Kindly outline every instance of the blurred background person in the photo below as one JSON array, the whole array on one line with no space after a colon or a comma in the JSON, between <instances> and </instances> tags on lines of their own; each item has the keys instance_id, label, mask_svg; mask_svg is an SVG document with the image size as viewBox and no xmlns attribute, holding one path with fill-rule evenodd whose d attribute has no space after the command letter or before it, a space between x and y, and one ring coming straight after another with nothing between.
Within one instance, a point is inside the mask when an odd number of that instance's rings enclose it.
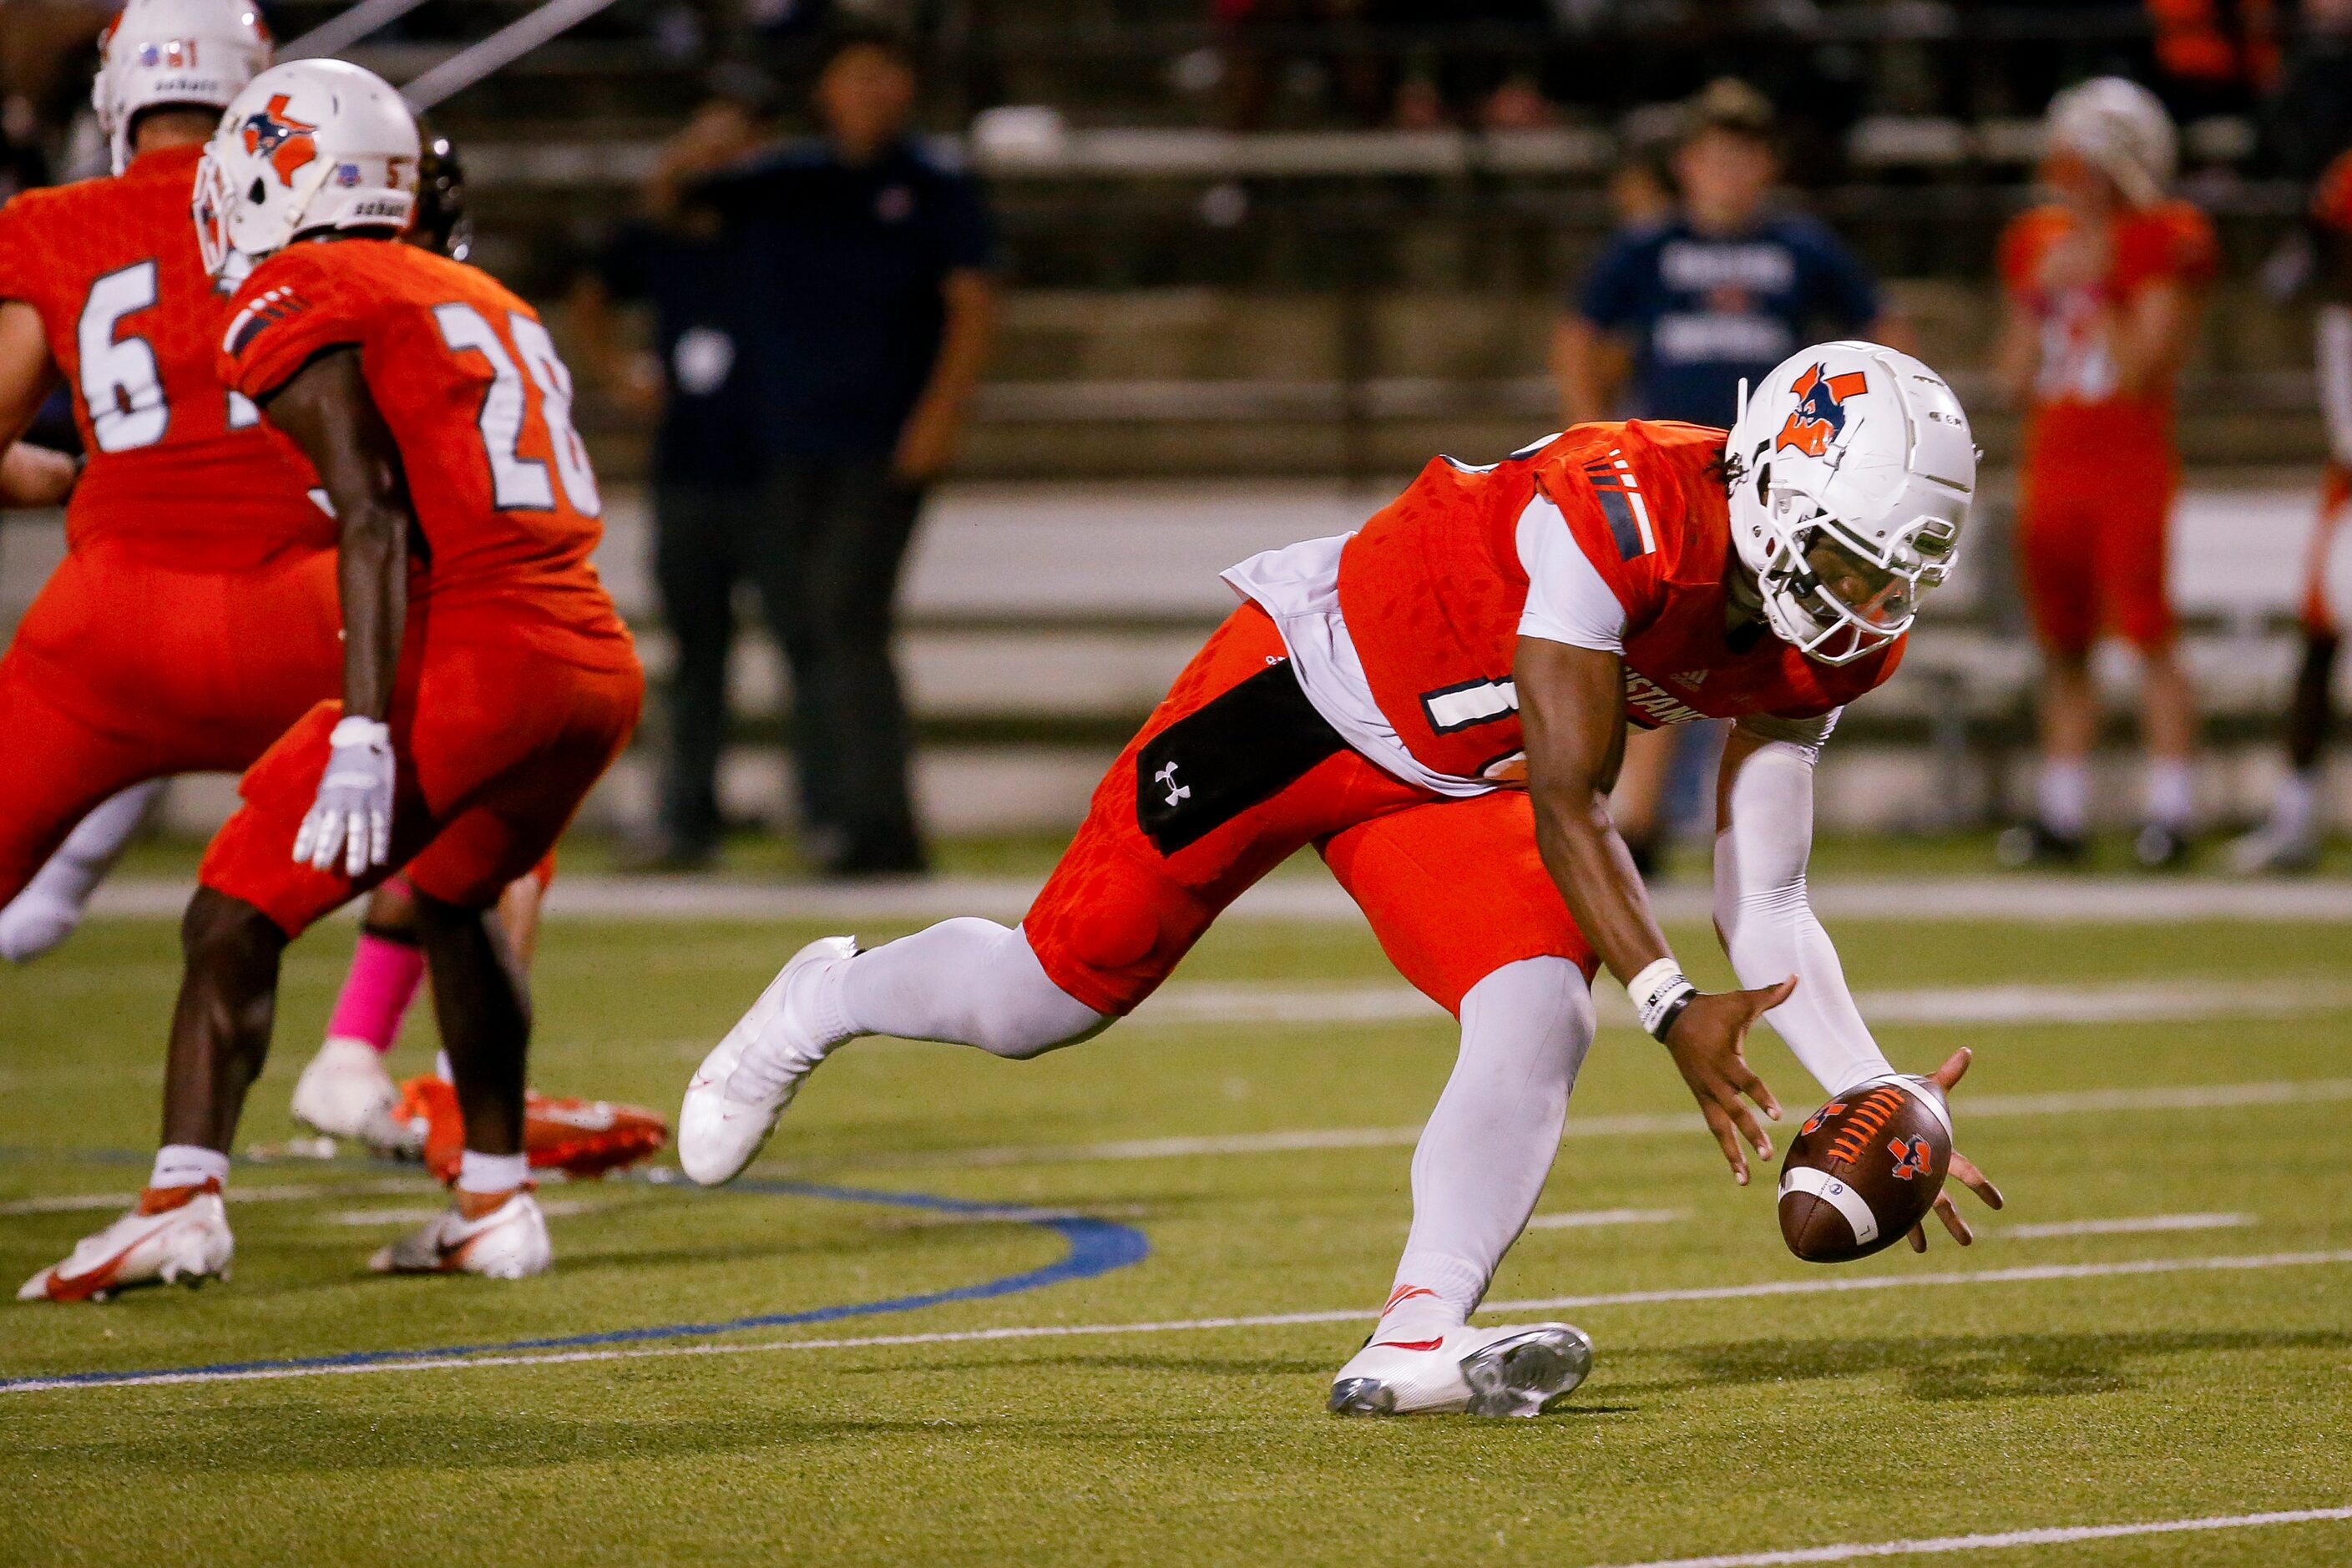
<instances>
[{"instance_id":1,"label":"blurred background person","mask_svg":"<svg viewBox=\"0 0 2352 1568\"><path fill-rule=\"evenodd\" d=\"M1909 347L1906 328L1887 313L1873 279L1827 226L1771 201L1779 172L1772 105L1752 87L1728 77L1713 82L1687 103L1664 175L1639 150L1620 170L1611 190L1624 223L1586 275L1576 300L1555 329L1552 361L1564 424L1624 416L1678 420L1727 428L1736 416L1738 384L1759 380L1808 339L1844 334ZM1612 812L1639 868L1650 875L1675 829L1706 814L1706 789L1723 725L1684 725L1630 735ZM1671 206L1650 207L1661 193Z\"/></svg>"},{"instance_id":2,"label":"blurred background person","mask_svg":"<svg viewBox=\"0 0 2352 1568\"><path fill-rule=\"evenodd\" d=\"M2141 736L2147 764L2136 858L2152 869L2186 862L2193 820L2194 695L2175 647L2176 623L2167 579L2168 525L2179 464L2174 439L2174 388L2195 340L2205 292L2219 270L2215 235L2200 211L2167 195L2177 158L2171 118L2147 89L2110 76L2063 91L2051 104L2043 177L2051 199L2014 218L2000 240L1999 266L2007 300L1997 368L2010 397L2027 411L2017 553L2044 671L2039 692L2041 765L2033 819L2002 835L2000 858L2009 865L2081 863L2091 830L2091 763L2101 716L2090 655L2102 634L2122 637L2137 650L2141 666Z\"/></svg>"},{"instance_id":3,"label":"blurred background person","mask_svg":"<svg viewBox=\"0 0 2352 1568\"><path fill-rule=\"evenodd\" d=\"M904 44L885 33L845 32L835 41L814 91L823 139L726 172L692 188L719 216L719 239L758 303L744 323L760 443L766 455L764 544L747 570L760 583L793 677L794 751L808 858L820 874L845 877L921 873L928 860L909 795L910 731L891 648L897 588L928 487L952 458L993 334L993 226L977 182L918 143L908 132L919 92L915 62Z\"/></svg>"},{"instance_id":4,"label":"blurred background person","mask_svg":"<svg viewBox=\"0 0 2352 1568\"><path fill-rule=\"evenodd\" d=\"M716 780L729 721L728 666L735 631L734 592L739 582L754 582L781 646L790 618L783 524L768 503L754 386L744 356L746 328L764 284L748 274L710 205L689 198L691 186L772 142L780 100L773 82L754 68L731 63L712 71L709 96L666 146L639 216L618 231L572 291L572 319L583 355L626 415L657 420L649 475L655 531L655 576L677 651L668 687L656 826L626 857L635 868L684 870L706 867L717 854L722 826ZM651 349L634 352L624 342L613 308L618 302L651 309Z\"/></svg>"},{"instance_id":5,"label":"blurred background person","mask_svg":"<svg viewBox=\"0 0 2352 1568\"><path fill-rule=\"evenodd\" d=\"M2352 614L2352 530L2344 526L2352 509L2352 152L2344 152L2327 167L2314 195L2308 217L2322 298L2315 318L2315 348L2318 395L2330 448L2319 503L2305 556L2298 658L2284 725L2286 772L2278 779L2264 823L2232 847L2232 867L2243 874L2305 872L2318 868L2326 826L2324 796L2325 750L2334 721L2333 684L2344 626Z\"/></svg>"}]
</instances>

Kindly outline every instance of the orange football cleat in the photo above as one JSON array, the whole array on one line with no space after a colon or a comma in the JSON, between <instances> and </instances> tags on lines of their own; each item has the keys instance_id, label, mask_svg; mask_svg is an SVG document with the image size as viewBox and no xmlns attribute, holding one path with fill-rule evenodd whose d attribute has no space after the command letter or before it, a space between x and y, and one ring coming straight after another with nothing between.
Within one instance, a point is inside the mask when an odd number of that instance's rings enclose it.
<instances>
[{"instance_id":1,"label":"orange football cleat","mask_svg":"<svg viewBox=\"0 0 2352 1568\"><path fill-rule=\"evenodd\" d=\"M594 1179L612 1170L649 1159L667 1145L669 1128L661 1117L646 1108L623 1103L546 1096L530 1089L526 1096L524 1148L531 1169L562 1171L570 1179ZM429 1073L403 1083L397 1118L424 1129L424 1162L436 1178L448 1184L457 1177L464 1146L463 1122L453 1084Z\"/></svg>"}]
</instances>

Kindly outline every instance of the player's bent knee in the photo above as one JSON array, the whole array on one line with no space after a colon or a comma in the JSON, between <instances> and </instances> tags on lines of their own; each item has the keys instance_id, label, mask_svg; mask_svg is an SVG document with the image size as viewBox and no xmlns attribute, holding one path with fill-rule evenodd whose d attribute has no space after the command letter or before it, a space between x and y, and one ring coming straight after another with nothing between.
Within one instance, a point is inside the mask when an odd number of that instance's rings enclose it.
<instances>
[{"instance_id":1,"label":"player's bent knee","mask_svg":"<svg viewBox=\"0 0 2352 1568\"><path fill-rule=\"evenodd\" d=\"M1050 978L1022 929L996 927L988 940L996 952L995 969L1005 984L975 1005L976 1045L1007 1059L1026 1060L1096 1037L1116 1020L1071 996Z\"/></svg>"},{"instance_id":2,"label":"player's bent knee","mask_svg":"<svg viewBox=\"0 0 2352 1568\"><path fill-rule=\"evenodd\" d=\"M247 963L257 959L274 960L289 939L273 920L250 902L201 885L191 899L184 916L181 931L183 953L191 967Z\"/></svg>"},{"instance_id":3,"label":"player's bent knee","mask_svg":"<svg viewBox=\"0 0 2352 1568\"><path fill-rule=\"evenodd\" d=\"M1465 1033L1494 1031L1522 1037L1534 1036L1579 1058L1596 1033L1597 1020L1591 986L1581 968L1573 960L1555 955L1539 955L1500 965L1475 983L1463 997L1462 1015Z\"/></svg>"}]
</instances>

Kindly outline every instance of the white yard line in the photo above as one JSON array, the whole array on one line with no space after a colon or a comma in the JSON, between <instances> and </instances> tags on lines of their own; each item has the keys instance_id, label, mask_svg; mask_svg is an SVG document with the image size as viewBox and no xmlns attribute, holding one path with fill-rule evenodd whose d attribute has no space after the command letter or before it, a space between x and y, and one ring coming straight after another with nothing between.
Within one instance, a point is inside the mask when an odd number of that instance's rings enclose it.
<instances>
[{"instance_id":1,"label":"white yard line","mask_svg":"<svg viewBox=\"0 0 2352 1568\"><path fill-rule=\"evenodd\" d=\"M1613 1208L1599 1210L1565 1212L1538 1215L1528 1220L1527 1229L1570 1229L1671 1223L1689 1217L1689 1210L1673 1209Z\"/></svg>"},{"instance_id":2,"label":"white yard line","mask_svg":"<svg viewBox=\"0 0 2352 1568\"><path fill-rule=\"evenodd\" d=\"M827 1163L824 1169L931 1169L1129 1161L1407 1146L1418 1142L1421 1128L1413 1126L1286 1130L1259 1132L1109 1141L1087 1144L1003 1146L864 1157ZM1966 1118L2057 1115L2093 1112L2194 1110L2252 1106L2336 1102L2352 1100L2352 1078L2097 1090L2035 1095L1965 1096L1959 1104ZM1695 1112L1570 1117L1562 1132L1565 1139L1600 1139L1685 1133L1703 1127Z\"/></svg>"},{"instance_id":3,"label":"white yard line","mask_svg":"<svg viewBox=\"0 0 2352 1568\"><path fill-rule=\"evenodd\" d=\"M71 1382L31 1379L0 1388L0 1393L63 1392L105 1388L503 1367L608 1363L617 1361L881 1348L1364 1322L1373 1313L1359 1309L1103 1324L1011 1326L989 1329L731 1343L674 1345L467 1356L357 1364L126 1374L108 1381ZM1985 1270L1819 1278L1724 1287L1624 1292L1491 1302L1481 1312L1504 1314L1927 1288L2020 1283L2210 1271L2249 1271L2352 1263L2352 1249L2344 1250L2039 1266Z\"/></svg>"},{"instance_id":4,"label":"white yard line","mask_svg":"<svg viewBox=\"0 0 2352 1568\"><path fill-rule=\"evenodd\" d=\"M2032 1529L1990 1533L1657 1560L1621 1568L1774 1568L1778 1565L1843 1562L1874 1557L1940 1554L2161 1534L2219 1531L2352 1520L2352 1506L2108 1525Z\"/></svg>"},{"instance_id":5,"label":"white yard line","mask_svg":"<svg viewBox=\"0 0 2352 1568\"><path fill-rule=\"evenodd\" d=\"M1855 996L1862 1012L1875 1023L1932 1026L2078 1025L2292 1016L2352 1008L2352 985L2328 977L2254 982L2205 981L2047 984L2016 984L1864 991ZM1123 1026L1128 1028L1244 1025L1327 1025L1435 1021L1445 1016L1441 1007L1408 986L1391 983L1325 984L1177 983L1152 997ZM1595 999L1604 1022L1629 1026L1634 1013L1618 987L1597 986Z\"/></svg>"},{"instance_id":6,"label":"white yard line","mask_svg":"<svg viewBox=\"0 0 2352 1568\"><path fill-rule=\"evenodd\" d=\"M224 1197L229 1203L282 1202L384 1194L418 1194L434 1189L428 1178L421 1177L352 1183L294 1184L241 1187L231 1182L225 1189ZM35 1197L0 1203L0 1216L122 1209L130 1205L136 1190L127 1186L109 1193Z\"/></svg>"},{"instance_id":7,"label":"white yard line","mask_svg":"<svg viewBox=\"0 0 2352 1568\"><path fill-rule=\"evenodd\" d=\"M2266 922L2352 921L2352 879L2246 883L2199 878L2159 882L2143 878L1985 876L1932 879L1825 880L1812 884L1812 901L1824 917L1834 920L2145 924L2202 919ZM552 886L547 905L550 915L650 920L794 920L848 924L929 921L961 913L1019 920L1043 878L950 878L867 887L751 883L709 878L565 875ZM1229 913L1237 918L1353 923L1362 917L1338 885L1312 872L1271 878L1244 894ZM102 886L91 907L97 915L177 917L184 909L192 886L176 879L124 879ZM1711 917L1711 893L1702 885L1669 885L1653 893L1662 920L1703 924Z\"/></svg>"},{"instance_id":8,"label":"white yard line","mask_svg":"<svg viewBox=\"0 0 2352 1568\"><path fill-rule=\"evenodd\" d=\"M2259 1223L2255 1215L2232 1212L2160 1215L2109 1219L2095 1219L1987 1227L1990 1235L2011 1239L2035 1239L2095 1236L2209 1230L2248 1226Z\"/></svg>"}]
</instances>

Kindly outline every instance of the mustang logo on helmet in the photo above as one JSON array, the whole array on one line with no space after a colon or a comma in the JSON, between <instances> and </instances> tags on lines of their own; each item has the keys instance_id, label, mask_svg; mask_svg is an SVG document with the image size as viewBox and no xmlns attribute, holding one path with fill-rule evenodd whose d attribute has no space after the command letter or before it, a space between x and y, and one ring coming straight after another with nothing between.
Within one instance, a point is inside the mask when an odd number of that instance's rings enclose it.
<instances>
[{"instance_id":1,"label":"mustang logo on helmet","mask_svg":"<svg viewBox=\"0 0 2352 1568\"><path fill-rule=\"evenodd\" d=\"M319 126L295 119L287 111L290 94L275 94L263 110L248 116L241 126L245 150L255 156L267 155L282 184L291 187L293 174L316 158L316 145L310 134Z\"/></svg>"},{"instance_id":2,"label":"mustang logo on helmet","mask_svg":"<svg viewBox=\"0 0 2352 1568\"><path fill-rule=\"evenodd\" d=\"M1846 419L1844 401L1867 391L1867 378L1861 370L1828 376L1819 363L1810 366L1790 388L1799 401L1777 436L1774 451L1791 447L1813 458L1822 456L1832 437L1843 431Z\"/></svg>"}]
</instances>

